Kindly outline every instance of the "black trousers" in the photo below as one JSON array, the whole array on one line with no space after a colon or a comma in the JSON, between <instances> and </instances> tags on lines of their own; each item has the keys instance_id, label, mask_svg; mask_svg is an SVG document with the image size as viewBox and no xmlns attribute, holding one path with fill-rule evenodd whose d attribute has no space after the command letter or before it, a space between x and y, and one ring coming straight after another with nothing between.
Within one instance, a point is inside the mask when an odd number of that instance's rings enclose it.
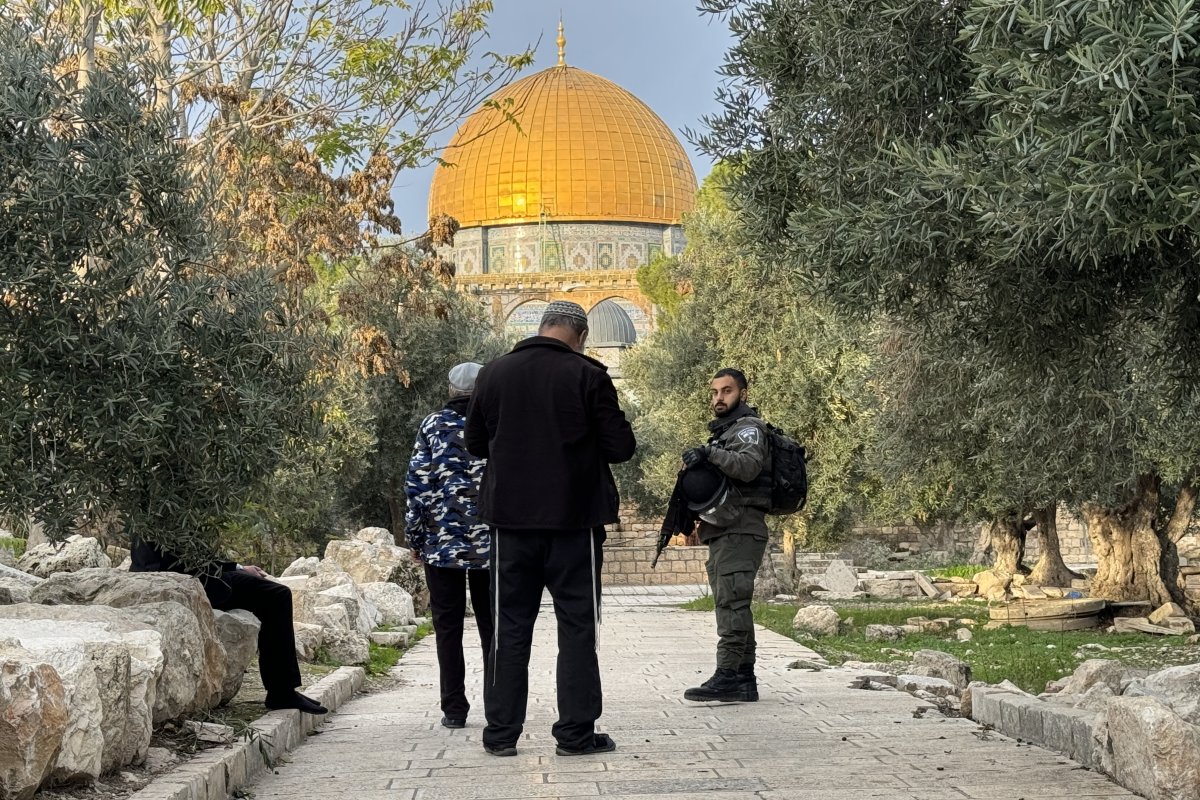
<instances>
[{"instance_id":1,"label":"black trousers","mask_svg":"<svg viewBox=\"0 0 1200 800\"><path fill-rule=\"evenodd\" d=\"M227 597L222 597L214 607L224 611L243 608L254 614L261 622L258 639L260 676L268 695L287 697L302 684L296 653L292 611L292 597L290 589L285 585L238 570L222 573L221 580L230 590Z\"/></svg>"},{"instance_id":2,"label":"black trousers","mask_svg":"<svg viewBox=\"0 0 1200 800\"><path fill-rule=\"evenodd\" d=\"M465 694L465 665L463 645L466 594L469 589L480 639L486 672L487 658L491 649L493 626L489 589L489 571L485 569L472 569L437 567L426 564L424 570L429 591L440 678L441 709L446 716L453 719L466 719L471 706Z\"/></svg>"},{"instance_id":3,"label":"black trousers","mask_svg":"<svg viewBox=\"0 0 1200 800\"><path fill-rule=\"evenodd\" d=\"M515 745L521 735L526 716L528 689L528 669L534 626L538 616L543 588L548 589L553 599L558 629L557 692L559 719L551 729L556 741L567 747L591 745L595 721L602 714L602 695L597 653L603 528L592 530L553 531L533 530L496 530L493 536L491 583L495 629L491 666L484 692L486 719L482 742L489 746Z\"/></svg>"}]
</instances>

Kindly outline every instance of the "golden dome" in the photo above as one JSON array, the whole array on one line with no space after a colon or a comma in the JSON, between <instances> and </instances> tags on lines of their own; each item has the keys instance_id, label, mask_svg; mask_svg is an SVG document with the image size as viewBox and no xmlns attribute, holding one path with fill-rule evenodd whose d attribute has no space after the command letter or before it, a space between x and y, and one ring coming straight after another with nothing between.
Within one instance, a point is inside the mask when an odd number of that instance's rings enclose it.
<instances>
[{"instance_id":1,"label":"golden dome","mask_svg":"<svg viewBox=\"0 0 1200 800\"><path fill-rule=\"evenodd\" d=\"M461 126L442 155L447 164L436 167L430 193L429 214L449 214L464 227L536 222L541 220L679 223L682 214L693 209L697 181L684 149L665 123L638 98L607 79L570 66L556 66L523 79L499 91Z\"/></svg>"}]
</instances>

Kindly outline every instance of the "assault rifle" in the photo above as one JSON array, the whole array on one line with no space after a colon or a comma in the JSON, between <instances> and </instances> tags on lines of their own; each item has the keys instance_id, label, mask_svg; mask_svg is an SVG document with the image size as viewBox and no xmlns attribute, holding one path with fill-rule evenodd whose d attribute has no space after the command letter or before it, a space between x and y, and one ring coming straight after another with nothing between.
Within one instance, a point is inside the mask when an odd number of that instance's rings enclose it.
<instances>
[{"instance_id":1,"label":"assault rifle","mask_svg":"<svg viewBox=\"0 0 1200 800\"><path fill-rule=\"evenodd\" d=\"M660 532L657 543L656 551L651 564L651 570L655 568L663 552L673 535L665 526Z\"/></svg>"}]
</instances>

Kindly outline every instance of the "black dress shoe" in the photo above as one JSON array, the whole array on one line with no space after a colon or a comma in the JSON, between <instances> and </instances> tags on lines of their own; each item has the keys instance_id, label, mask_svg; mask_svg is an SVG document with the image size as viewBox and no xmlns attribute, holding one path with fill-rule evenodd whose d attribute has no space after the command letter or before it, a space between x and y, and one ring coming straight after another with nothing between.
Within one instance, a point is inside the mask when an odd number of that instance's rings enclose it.
<instances>
[{"instance_id":1,"label":"black dress shoe","mask_svg":"<svg viewBox=\"0 0 1200 800\"><path fill-rule=\"evenodd\" d=\"M466 718L461 718L443 717L441 720L441 725L446 728L451 729L458 729L465 728L466 722Z\"/></svg>"},{"instance_id":2,"label":"black dress shoe","mask_svg":"<svg viewBox=\"0 0 1200 800\"><path fill-rule=\"evenodd\" d=\"M579 746L567 746L560 744L556 747L556 754L562 756L577 756L613 752L616 748L616 744L608 734L593 734L591 741Z\"/></svg>"},{"instance_id":3,"label":"black dress shoe","mask_svg":"<svg viewBox=\"0 0 1200 800\"><path fill-rule=\"evenodd\" d=\"M268 695L265 701L266 707L271 710L290 709L295 709L311 715L323 715L328 713L328 709L316 701L294 690L290 696L279 697Z\"/></svg>"}]
</instances>

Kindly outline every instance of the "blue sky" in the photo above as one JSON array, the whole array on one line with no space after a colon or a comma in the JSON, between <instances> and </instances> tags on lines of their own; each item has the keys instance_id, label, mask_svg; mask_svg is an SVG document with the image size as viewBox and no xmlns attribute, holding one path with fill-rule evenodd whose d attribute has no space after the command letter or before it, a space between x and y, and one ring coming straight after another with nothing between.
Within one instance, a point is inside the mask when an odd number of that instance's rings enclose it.
<instances>
[{"instance_id":1,"label":"blue sky","mask_svg":"<svg viewBox=\"0 0 1200 800\"><path fill-rule=\"evenodd\" d=\"M557 63L556 35L560 11L565 25L567 63L603 76L629 90L654 109L680 139L690 155L698 179L702 181L712 167L709 158L697 153L683 135L683 128L697 128L701 117L716 110L714 96L719 80L717 71L731 38L721 20L698 13L693 0L496 0L486 49L502 52L516 52L540 40L534 65L522 73L520 78ZM412 235L425 229L427 196L432 173L431 167L400 174L393 193L406 235Z\"/></svg>"}]
</instances>

